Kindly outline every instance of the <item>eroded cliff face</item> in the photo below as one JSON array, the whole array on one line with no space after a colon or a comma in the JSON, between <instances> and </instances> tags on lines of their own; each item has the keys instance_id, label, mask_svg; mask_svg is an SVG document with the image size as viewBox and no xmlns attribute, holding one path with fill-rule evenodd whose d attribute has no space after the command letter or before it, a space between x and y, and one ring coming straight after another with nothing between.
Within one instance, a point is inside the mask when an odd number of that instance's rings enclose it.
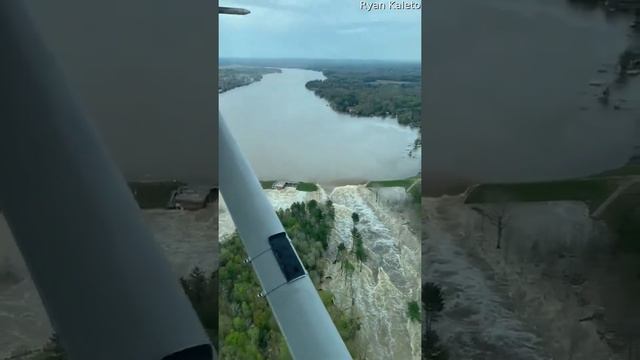
<instances>
[{"instance_id":1,"label":"eroded cliff face","mask_svg":"<svg viewBox=\"0 0 640 360\"><path fill-rule=\"evenodd\" d=\"M463 195L423 199L423 230L423 272L424 280L440 283L445 291L445 311L436 328L455 358L484 357L523 359L617 359L628 350L630 338L636 337L633 324L640 325L640 317L632 302L638 303L640 291L636 275L638 271L637 256L615 252L614 239L604 223L592 219L586 206L579 202L517 203L506 204L501 246L497 249L498 233L494 220L465 204ZM492 208L484 206L487 213Z\"/></svg>"}]
</instances>

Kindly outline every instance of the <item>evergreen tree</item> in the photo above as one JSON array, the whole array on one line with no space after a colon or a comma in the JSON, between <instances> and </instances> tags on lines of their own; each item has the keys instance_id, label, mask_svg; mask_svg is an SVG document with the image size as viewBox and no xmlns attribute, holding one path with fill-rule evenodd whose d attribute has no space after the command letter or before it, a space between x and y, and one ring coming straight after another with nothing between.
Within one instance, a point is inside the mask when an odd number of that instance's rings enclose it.
<instances>
[{"instance_id":1,"label":"evergreen tree","mask_svg":"<svg viewBox=\"0 0 640 360\"><path fill-rule=\"evenodd\" d=\"M435 320L439 312L441 312L444 308L444 303L441 286L431 282L427 282L422 285L422 303L425 313L426 326L428 331L430 331L432 322Z\"/></svg>"},{"instance_id":2,"label":"evergreen tree","mask_svg":"<svg viewBox=\"0 0 640 360\"><path fill-rule=\"evenodd\" d=\"M359 215L355 212L352 213L352 218L354 225L354 226L358 224L359 222Z\"/></svg>"},{"instance_id":3,"label":"evergreen tree","mask_svg":"<svg viewBox=\"0 0 640 360\"><path fill-rule=\"evenodd\" d=\"M410 301L408 304L407 315L411 320L416 322L420 322L420 307L417 302L418 301Z\"/></svg>"}]
</instances>

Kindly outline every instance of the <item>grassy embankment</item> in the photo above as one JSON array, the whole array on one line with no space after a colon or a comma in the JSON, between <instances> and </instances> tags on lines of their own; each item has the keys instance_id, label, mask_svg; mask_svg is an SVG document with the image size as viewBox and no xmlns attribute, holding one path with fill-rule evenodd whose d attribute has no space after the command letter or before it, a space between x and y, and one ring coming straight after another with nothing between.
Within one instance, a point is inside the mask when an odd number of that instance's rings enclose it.
<instances>
[{"instance_id":1,"label":"grassy embankment","mask_svg":"<svg viewBox=\"0 0 640 360\"><path fill-rule=\"evenodd\" d=\"M619 180L602 177L595 178L573 179L541 182L519 183L487 184L480 184L471 191L465 202L468 203L489 203L498 201L521 202L566 201L584 201L592 211L607 198L617 187Z\"/></svg>"},{"instance_id":2,"label":"grassy embankment","mask_svg":"<svg viewBox=\"0 0 640 360\"><path fill-rule=\"evenodd\" d=\"M609 195L617 189L618 185L625 181L632 176L640 176L640 165L626 165L619 168L605 171L588 177L561 180L521 183L495 183L481 184L474 188L466 199L465 203L488 203L506 199L510 201L525 202L548 201L582 201L588 204L592 210L602 203Z\"/></svg>"}]
</instances>

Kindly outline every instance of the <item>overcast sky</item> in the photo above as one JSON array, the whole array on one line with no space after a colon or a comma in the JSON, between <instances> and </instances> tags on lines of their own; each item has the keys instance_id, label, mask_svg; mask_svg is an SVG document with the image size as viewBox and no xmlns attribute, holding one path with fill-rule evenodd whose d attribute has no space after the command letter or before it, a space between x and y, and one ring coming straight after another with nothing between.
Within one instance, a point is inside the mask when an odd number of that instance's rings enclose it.
<instances>
[{"instance_id":1,"label":"overcast sky","mask_svg":"<svg viewBox=\"0 0 640 360\"><path fill-rule=\"evenodd\" d=\"M252 14L245 16L220 15L220 57L289 58L373 59L388 60L404 60L419 61L421 50L421 33L420 10L361 10L359 0L242 0L226 1L222 0L218 5L243 7L250 10Z\"/></svg>"}]
</instances>

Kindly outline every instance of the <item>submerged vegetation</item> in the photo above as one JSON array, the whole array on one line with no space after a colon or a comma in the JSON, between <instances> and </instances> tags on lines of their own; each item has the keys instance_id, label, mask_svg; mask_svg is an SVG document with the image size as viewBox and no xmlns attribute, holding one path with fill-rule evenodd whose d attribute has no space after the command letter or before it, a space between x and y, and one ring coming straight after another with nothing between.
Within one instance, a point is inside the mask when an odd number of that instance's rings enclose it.
<instances>
[{"instance_id":1,"label":"submerged vegetation","mask_svg":"<svg viewBox=\"0 0 640 360\"><path fill-rule=\"evenodd\" d=\"M290 354L266 300L256 296L261 290L251 265L244 263L245 253L240 239L237 233L221 244L220 269L220 357L235 359L291 359ZM328 262L326 252L335 215L332 202L328 201L323 205L313 200L307 203L295 203L288 209L278 211L278 216L290 237L322 300L354 358L358 358L354 342L356 334L360 326L355 313L338 308L333 301L334 295L329 291L321 288L325 267Z\"/></svg>"}]
</instances>

